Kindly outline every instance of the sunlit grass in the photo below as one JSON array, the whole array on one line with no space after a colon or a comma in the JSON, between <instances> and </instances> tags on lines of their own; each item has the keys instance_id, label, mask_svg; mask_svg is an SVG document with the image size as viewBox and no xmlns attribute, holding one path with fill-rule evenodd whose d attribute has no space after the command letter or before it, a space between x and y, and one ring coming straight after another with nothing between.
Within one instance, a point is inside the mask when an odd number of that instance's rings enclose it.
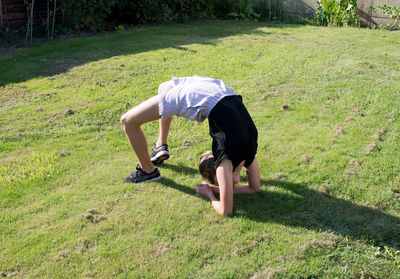
<instances>
[{"instance_id":1,"label":"sunlit grass","mask_svg":"<svg viewBox=\"0 0 400 279\"><path fill-rule=\"evenodd\" d=\"M181 25L139 27L119 32L45 43L3 54L0 59L0 180L0 271L4 276L84 278L398 278L400 274L400 144L400 81L400 33L377 30L243 23L224 21L207 21ZM203 180L196 172L199 154L211 147L207 122L201 125L179 118L173 120L169 141L172 158L160 167L163 182L135 185L121 183L121 179L132 171L138 162L119 124L119 118L127 110L155 94L159 83L175 76L195 75L219 78L241 95L259 131L258 161L260 165L262 189L259 195L235 196L234 215L229 218L216 215L208 202L195 196L195 185ZM143 128L150 146L157 139L158 123L148 123Z\"/></svg>"}]
</instances>

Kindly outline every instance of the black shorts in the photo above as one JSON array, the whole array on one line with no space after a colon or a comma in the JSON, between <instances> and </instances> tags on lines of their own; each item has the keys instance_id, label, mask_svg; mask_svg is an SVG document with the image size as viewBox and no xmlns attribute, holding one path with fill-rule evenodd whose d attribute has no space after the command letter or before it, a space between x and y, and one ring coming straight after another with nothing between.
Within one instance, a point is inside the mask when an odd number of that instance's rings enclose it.
<instances>
[{"instance_id":1,"label":"black shorts","mask_svg":"<svg viewBox=\"0 0 400 279\"><path fill-rule=\"evenodd\" d=\"M210 135L213 139L212 144L212 150L214 157L216 167L220 164L223 159L227 159L231 160L234 169L243 161L245 161L244 166L247 167L253 162L258 146L257 142L258 134L257 130L246 108L242 102L242 97L237 95L225 97L219 101L211 111L208 118L209 124Z\"/></svg>"}]
</instances>

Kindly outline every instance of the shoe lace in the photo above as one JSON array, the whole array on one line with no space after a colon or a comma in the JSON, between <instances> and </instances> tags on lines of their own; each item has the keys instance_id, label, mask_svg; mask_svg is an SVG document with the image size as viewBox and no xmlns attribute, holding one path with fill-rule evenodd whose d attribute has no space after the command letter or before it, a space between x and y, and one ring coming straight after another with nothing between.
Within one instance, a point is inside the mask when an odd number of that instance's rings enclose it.
<instances>
[{"instance_id":1,"label":"shoe lace","mask_svg":"<svg viewBox=\"0 0 400 279\"><path fill-rule=\"evenodd\" d=\"M129 175L129 176L133 178L133 177L138 176L143 176L144 174L144 170L139 166L141 165L137 165L136 170Z\"/></svg>"},{"instance_id":2,"label":"shoe lace","mask_svg":"<svg viewBox=\"0 0 400 279\"><path fill-rule=\"evenodd\" d=\"M144 175L145 173L145 171L138 165L137 164L136 171L139 175Z\"/></svg>"}]
</instances>

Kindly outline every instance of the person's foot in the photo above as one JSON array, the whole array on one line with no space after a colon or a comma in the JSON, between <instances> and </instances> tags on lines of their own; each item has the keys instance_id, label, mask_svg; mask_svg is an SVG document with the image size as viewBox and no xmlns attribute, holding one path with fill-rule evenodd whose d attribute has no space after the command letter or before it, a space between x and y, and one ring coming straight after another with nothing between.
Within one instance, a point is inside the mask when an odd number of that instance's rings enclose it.
<instances>
[{"instance_id":1,"label":"person's foot","mask_svg":"<svg viewBox=\"0 0 400 279\"><path fill-rule=\"evenodd\" d=\"M162 144L162 145L158 147L155 145L150 155L150 159L153 164L157 165L162 164L164 160L167 160L170 156L168 150L168 145L166 144Z\"/></svg>"},{"instance_id":2,"label":"person's foot","mask_svg":"<svg viewBox=\"0 0 400 279\"><path fill-rule=\"evenodd\" d=\"M123 179L123 182L140 183L156 181L160 181L162 178L160 173L158 169L156 167L151 173L147 173L138 165L136 168L136 170Z\"/></svg>"}]
</instances>

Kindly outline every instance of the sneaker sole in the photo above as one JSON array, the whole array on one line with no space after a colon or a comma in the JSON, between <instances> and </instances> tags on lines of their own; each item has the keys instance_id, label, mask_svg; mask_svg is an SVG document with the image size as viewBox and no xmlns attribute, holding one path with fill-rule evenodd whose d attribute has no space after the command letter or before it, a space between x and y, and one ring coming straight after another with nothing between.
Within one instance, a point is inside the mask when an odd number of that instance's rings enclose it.
<instances>
[{"instance_id":1,"label":"sneaker sole","mask_svg":"<svg viewBox=\"0 0 400 279\"><path fill-rule=\"evenodd\" d=\"M151 158L150 159L153 164L162 164L164 160L170 159L169 158L170 156L168 152L164 151L159 153L155 156Z\"/></svg>"},{"instance_id":2,"label":"sneaker sole","mask_svg":"<svg viewBox=\"0 0 400 279\"><path fill-rule=\"evenodd\" d=\"M157 177L147 180L139 182L136 182L136 184L143 183L152 182L161 181L162 179L162 177L160 176L158 177Z\"/></svg>"}]
</instances>

